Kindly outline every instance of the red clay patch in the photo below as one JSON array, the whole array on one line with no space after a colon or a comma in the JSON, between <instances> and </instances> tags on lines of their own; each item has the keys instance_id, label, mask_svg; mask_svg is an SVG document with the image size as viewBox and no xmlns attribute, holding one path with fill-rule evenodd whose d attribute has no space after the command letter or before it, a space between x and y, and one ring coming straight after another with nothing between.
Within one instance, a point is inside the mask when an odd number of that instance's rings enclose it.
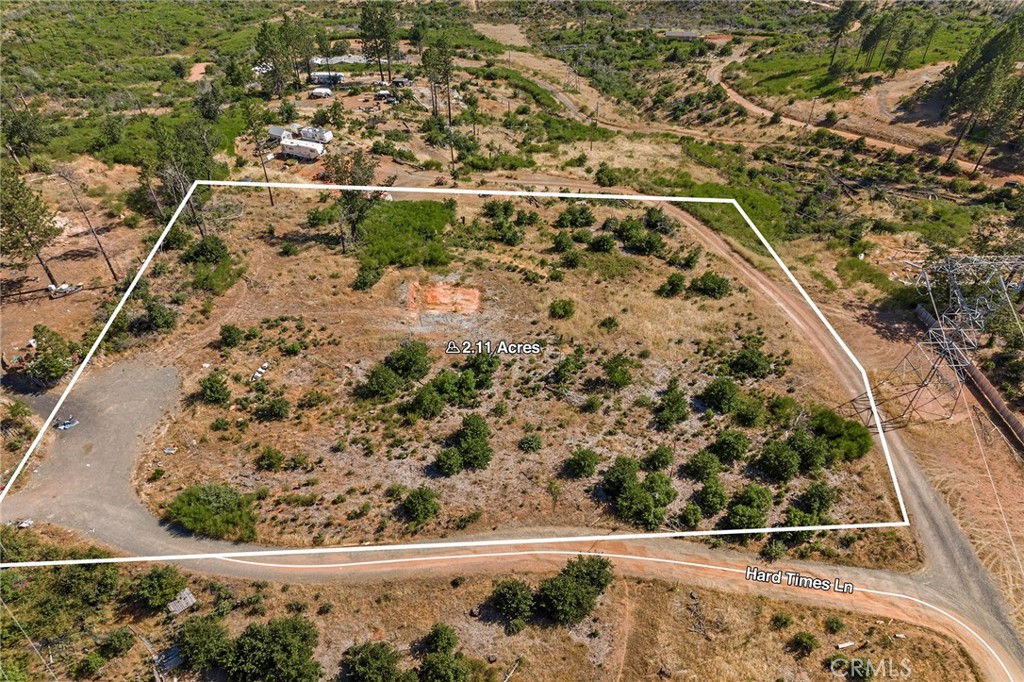
<instances>
[{"instance_id":1,"label":"red clay patch","mask_svg":"<svg viewBox=\"0 0 1024 682\"><path fill-rule=\"evenodd\" d=\"M458 287L442 283L429 284L425 286L415 282L409 284L408 305L410 310L419 313L441 312L447 313L473 314L478 312L480 307L480 292L475 289Z\"/></svg>"}]
</instances>

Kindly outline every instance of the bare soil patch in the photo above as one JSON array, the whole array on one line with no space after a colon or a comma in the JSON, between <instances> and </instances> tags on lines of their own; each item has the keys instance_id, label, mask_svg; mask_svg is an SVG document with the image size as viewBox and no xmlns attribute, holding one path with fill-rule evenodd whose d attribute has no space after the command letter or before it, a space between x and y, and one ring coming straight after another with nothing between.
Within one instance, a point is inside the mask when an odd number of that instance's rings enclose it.
<instances>
[{"instance_id":1,"label":"bare soil patch","mask_svg":"<svg viewBox=\"0 0 1024 682\"><path fill-rule=\"evenodd\" d=\"M521 27L515 24L498 24L477 23L473 24L474 30L486 37L506 45L522 47L528 47L532 44L522 31Z\"/></svg>"},{"instance_id":2,"label":"bare soil patch","mask_svg":"<svg viewBox=\"0 0 1024 682\"><path fill-rule=\"evenodd\" d=\"M206 72L206 68L212 64L211 62L200 62L198 63L194 63L190 68L187 80L189 82L196 82L203 79Z\"/></svg>"}]
</instances>

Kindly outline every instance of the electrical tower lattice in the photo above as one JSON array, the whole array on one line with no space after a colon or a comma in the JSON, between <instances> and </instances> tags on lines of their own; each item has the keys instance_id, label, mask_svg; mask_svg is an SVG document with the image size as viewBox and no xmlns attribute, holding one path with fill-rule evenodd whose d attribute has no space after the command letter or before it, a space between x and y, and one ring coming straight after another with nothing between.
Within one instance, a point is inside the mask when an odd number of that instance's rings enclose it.
<instances>
[{"instance_id":1,"label":"electrical tower lattice","mask_svg":"<svg viewBox=\"0 0 1024 682\"><path fill-rule=\"evenodd\" d=\"M1021 300L1024 296L1024 256L987 257L983 256L956 256L926 265L907 263L918 272L914 284L927 299L931 311L923 305L917 305L917 316L927 327L925 335L888 375L872 387L884 431L902 427L911 423L951 418L961 398L974 353L982 344L982 336L989 331L988 324L997 314L1009 314L1024 335L1021 323ZM839 408L848 417L857 417L874 430L879 430L873 422L867 392Z\"/></svg>"}]
</instances>

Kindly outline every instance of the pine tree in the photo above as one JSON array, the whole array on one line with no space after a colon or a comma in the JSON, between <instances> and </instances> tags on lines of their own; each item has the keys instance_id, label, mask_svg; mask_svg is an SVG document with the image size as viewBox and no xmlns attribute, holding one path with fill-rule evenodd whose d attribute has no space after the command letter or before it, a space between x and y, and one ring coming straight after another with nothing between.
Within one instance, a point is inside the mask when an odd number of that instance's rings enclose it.
<instances>
[{"instance_id":1,"label":"pine tree","mask_svg":"<svg viewBox=\"0 0 1024 682\"><path fill-rule=\"evenodd\" d=\"M0 253L18 265L24 265L25 261L33 257L38 261L52 285L59 286L57 281L41 254L41 250L52 244L61 233L61 229L54 220L54 215L47 207L40 194L27 185L10 164L0 164Z\"/></svg>"},{"instance_id":2,"label":"pine tree","mask_svg":"<svg viewBox=\"0 0 1024 682\"><path fill-rule=\"evenodd\" d=\"M833 13L829 19L827 26L830 38L833 44L833 49L829 65L831 67L834 63L839 45L843 37L853 24L861 7L859 0L844 0L837 11Z\"/></svg>"}]
</instances>

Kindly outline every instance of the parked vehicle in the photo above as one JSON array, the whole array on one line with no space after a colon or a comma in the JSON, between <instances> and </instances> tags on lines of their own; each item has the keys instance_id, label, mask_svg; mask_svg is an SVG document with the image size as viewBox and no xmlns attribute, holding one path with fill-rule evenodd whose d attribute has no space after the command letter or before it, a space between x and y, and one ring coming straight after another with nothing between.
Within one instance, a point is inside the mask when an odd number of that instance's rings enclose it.
<instances>
[{"instance_id":1,"label":"parked vehicle","mask_svg":"<svg viewBox=\"0 0 1024 682\"><path fill-rule=\"evenodd\" d=\"M323 87L319 87L312 90L309 96L310 99L318 99L331 98L333 95L333 91L329 88Z\"/></svg>"}]
</instances>

